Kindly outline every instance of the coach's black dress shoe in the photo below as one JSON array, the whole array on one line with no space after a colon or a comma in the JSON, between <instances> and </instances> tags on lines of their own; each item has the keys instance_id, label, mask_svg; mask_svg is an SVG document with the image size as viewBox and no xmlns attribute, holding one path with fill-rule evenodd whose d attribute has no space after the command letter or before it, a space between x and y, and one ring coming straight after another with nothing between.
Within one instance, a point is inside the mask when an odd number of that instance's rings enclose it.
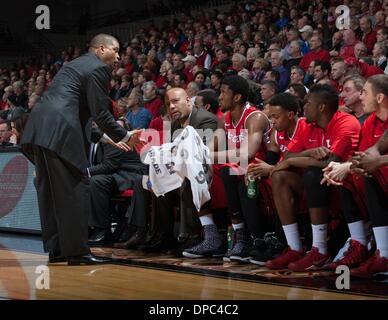
<instances>
[{"instance_id":1,"label":"coach's black dress shoe","mask_svg":"<svg viewBox=\"0 0 388 320\"><path fill-rule=\"evenodd\" d=\"M69 266L80 265L90 265L113 263L113 260L96 256L90 253L85 255L68 257L67 259L68 263Z\"/></svg>"}]
</instances>

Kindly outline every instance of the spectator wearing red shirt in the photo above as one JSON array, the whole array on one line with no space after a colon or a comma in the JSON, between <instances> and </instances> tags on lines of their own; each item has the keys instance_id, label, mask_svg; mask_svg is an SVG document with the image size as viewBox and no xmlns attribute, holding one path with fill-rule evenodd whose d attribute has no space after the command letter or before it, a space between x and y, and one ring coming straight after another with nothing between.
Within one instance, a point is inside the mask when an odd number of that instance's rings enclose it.
<instances>
[{"instance_id":1,"label":"spectator wearing red shirt","mask_svg":"<svg viewBox=\"0 0 388 320\"><path fill-rule=\"evenodd\" d=\"M182 72L185 74L187 79L187 83L189 83L194 80L193 69L196 64L197 59L193 56L191 55L187 55L186 57L181 60L183 61L185 67Z\"/></svg>"},{"instance_id":2,"label":"spectator wearing red shirt","mask_svg":"<svg viewBox=\"0 0 388 320\"><path fill-rule=\"evenodd\" d=\"M171 126L167 126L168 122L170 122L170 118L168 114L165 106L163 105L160 109L159 111L160 115L152 120L151 121L149 125L149 129L152 129L158 131L159 135L159 143L152 144L155 145L160 145L167 142L169 142L164 139L164 133L165 131L167 133L170 127ZM166 122L166 128L164 132L164 126L164 125Z\"/></svg>"},{"instance_id":3,"label":"spectator wearing red shirt","mask_svg":"<svg viewBox=\"0 0 388 320\"><path fill-rule=\"evenodd\" d=\"M32 58L30 62L30 63L27 68L27 74L29 78L30 76L30 79L33 75L34 71L39 71L39 69L37 65L36 65L34 60Z\"/></svg>"},{"instance_id":4,"label":"spectator wearing red shirt","mask_svg":"<svg viewBox=\"0 0 388 320\"><path fill-rule=\"evenodd\" d=\"M134 70L134 66L131 60L131 56L127 55L125 55L123 60L125 72L126 74L130 75L132 74Z\"/></svg>"},{"instance_id":5,"label":"spectator wearing red shirt","mask_svg":"<svg viewBox=\"0 0 388 320\"><path fill-rule=\"evenodd\" d=\"M363 42L359 42L354 46L354 50L355 58L360 59L363 57L365 57L367 54L367 49L364 43Z\"/></svg>"},{"instance_id":6,"label":"spectator wearing red shirt","mask_svg":"<svg viewBox=\"0 0 388 320\"><path fill-rule=\"evenodd\" d=\"M344 79L343 85L343 89L340 95L344 102L346 108L350 109L351 113L357 118L362 126L365 121L369 115L365 113L363 104L360 98L363 87L365 83L364 77L356 76L349 76Z\"/></svg>"},{"instance_id":7,"label":"spectator wearing red shirt","mask_svg":"<svg viewBox=\"0 0 388 320\"><path fill-rule=\"evenodd\" d=\"M8 97L14 94L14 90L12 86L7 86L6 88L5 86L3 97L2 95L2 100L0 102L0 110L7 110L9 108Z\"/></svg>"},{"instance_id":8,"label":"spectator wearing red shirt","mask_svg":"<svg viewBox=\"0 0 388 320\"><path fill-rule=\"evenodd\" d=\"M343 35L344 43L340 50L340 56L344 59L348 58L349 57L355 57L354 48L358 41L355 34L353 30L349 29L345 30Z\"/></svg>"},{"instance_id":9,"label":"spectator wearing red shirt","mask_svg":"<svg viewBox=\"0 0 388 320\"><path fill-rule=\"evenodd\" d=\"M329 52L330 56L335 57L339 55L340 53L340 51L344 44L343 39L343 35L341 32L337 31L332 35L331 47L331 51Z\"/></svg>"},{"instance_id":10,"label":"spectator wearing red shirt","mask_svg":"<svg viewBox=\"0 0 388 320\"><path fill-rule=\"evenodd\" d=\"M155 83L158 88L163 88L167 87L168 83L167 72L172 69L172 65L166 60L164 61L163 61L160 68L159 75Z\"/></svg>"},{"instance_id":11,"label":"spectator wearing red shirt","mask_svg":"<svg viewBox=\"0 0 388 320\"><path fill-rule=\"evenodd\" d=\"M349 72L352 72L360 75L366 79L366 80L371 76L378 74L382 74L384 73L382 69L378 67L374 66L371 66L366 63L362 61L357 60L357 59L352 57L345 59L345 61L344 61L348 68Z\"/></svg>"},{"instance_id":12,"label":"spectator wearing red shirt","mask_svg":"<svg viewBox=\"0 0 388 320\"><path fill-rule=\"evenodd\" d=\"M339 108L342 112L345 104L344 100L341 94L343 88L343 84L345 77L347 73L347 68L346 64L342 61L338 61L333 63L332 62L331 78L331 82L332 84L340 95L339 104Z\"/></svg>"},{"instance_id":13,"label":"spectator wearing red shirt","mask_svg":"<svg viewBox=\"0 0 388 320\"><path fill-rule=\"evenodd\" d=\"M346 64L342 61L339 61L332 64L331 73L331 78L334 82L334 85L337 90L338 93L341 93L344 80L346 76L347 72L347 68Z\"/></svg>"},{"instance_id":14,"label":"spectator wearing red shirt","mask_svg":"<svg viewBox=\"0 0 388 320\"><path fill-rule=\"evenodd\" d=\"M372 29L372 22L370 18L371 17L362 17L360 20L360 29L362 30L363 34L362 41L365 45L367 49L367 53L371 55L373 48L374 45L377 41L376 33L377 32Z\"/></svg>"},{"instance_id":15,"label":"spectator wearing red shirt","mask_svg":"<svg viewBox=\"0 0 388 320\"><path fill-rule=\"evenodd\" d=\"M307 125L297 132L288 146L288 153L285 154L284 161L280 162L272 171L272 180L275 204L290 248L277 258L267 262L266 266L271 269L288 268L294 271L303 271L324 266L331 260L327 250L327 225L329 201L329 188L320 184L323 177L322 169L332 161L346 161L357 147L359 141L360 125L356 118L348 114L338 111L338 94L332 86L327 84L317 84L311 88L307 96L307 101L304 107ZM287 205L285 199L300 196L304 187L306 191L307 201L312 224L313 242L311 251L304 253L300 241L295 208ZM304 168L303 179L299 175L292 167Z\"/></svg>"},{"instance_id":16,"label":"spectator wearing red shirt","mask_svg":"<svg viewBox=\"0 0 388 320\"><path fill-rule=\"evenodd\" d=\"M212 70L220 64L222 64L226 66L227 68L231 67L232 63L230 57L230 48L228 47L222 47L216 50L216 59L214 59L211 66L211 70Z\"/></svg>"},{"instance_id":17,"label":"spectator wearing red shirt","mask_svg":"<svg viewBox=\"0 0 388 320\"><path fill-rule=\"evenodd\" d=\"M359 14L359 16L363 17L366 16L374 16L375 14L379 9L376 4L376 2L372 0L372 1L369 2L369 5L367 1L365 1L361 2L361 6Z\"/></svg>"},{"instance_id":18,"label":"spectator wearing red shirt","mask_svg":"<svg viewBox=\"0 0 388 320\"><path fill-rule=\"evenodd\" d=\"M161 108L163 104L162 100L157 97L156 91L157 87L153 81L149 81L145 83L142 87L144 103L144 107L151 112L151 113L154 119L155 118L159 116L160 108Z\"/></svg>"},{"instance_id":19,"label":"spectator wearing red shirt","mask_svg":"<svg viewBox=\"0 0 388 320\"><path fill-rule=\"evenodd\" d=\"M211 60L212 60L210 55L204 48L202 44L198 41L194 43L193 49L194 55L196 59L196 63L197 65L205 68L206 69L210 70L211 66Z\"/></svg>"},{"instance_id":20,"label":"spectator wearing red shirt","mask_svg":"<svg viewBox=\"0 0 388 320\"><path fill-rule=\"evenodd\" d=\"M185 32L185 36L188 38L184 40L181 45L179 51L183 53L187 53L188 50L192 50L194 42L194 30L192 29L186 29Z\"/></svg>"},{"instance_id":21,"label":"spectator wearing red shirt","mask_svg":"<svg viewBox=\"0 0 388 320\"><path fill-rule=\"evenodd\" d=\"M306 72L311 62L317 60L328 62L330 62L330 56L328 51L323 49L322 48L322 40L317 36L313 36L310 40L310 46L311 50L303 57L299 65L300 66L301 66Z\"/></svg>"}]
</instances>

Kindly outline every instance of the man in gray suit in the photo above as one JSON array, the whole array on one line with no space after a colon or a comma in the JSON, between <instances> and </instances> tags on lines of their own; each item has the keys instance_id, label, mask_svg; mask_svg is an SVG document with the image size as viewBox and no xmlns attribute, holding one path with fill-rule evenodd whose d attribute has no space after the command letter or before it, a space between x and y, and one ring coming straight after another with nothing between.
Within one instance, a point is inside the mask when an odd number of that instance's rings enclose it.
<instances>
[{"instance_id":1,"label":"man in gray suit","mask_svg":"<svg viewBox=\"0 0 388 320\"><path fill-rule=\"evenodd\" d=\"M173 238L174 218L173 209L177 206L188 213L184 218L198 220L195 207L192 201L192 194L189 180L185 179L181 187L155 199L155 203L156 214L154 211L154 218L156 221L154 224L156 230L153 230L153 237L150 243L139 248L145 251L154 252L162 252L170 249L174 241ZM211 113L202 108L196 108L192 103L185 90L178 88L174 88L167 91L166 96L166 106L172 120L171 129L172 139L179 135L180 131L184 128L189 125L198 131L199 135L203 138L205 144L211 140L214 131L217 127L217 117ZM202 205L201 212L209 211L210 207L210 201Z\"/></svg>"},{"instance_id":2,"label":"man in gray suit","mask_svg":"<svg viewBox=\"0 0 388 320\"><path fill-rule=\"evenodd\" d=\"M105 136L111 143L116 142L116 146L128 150L139 142L139 131L129 132L117 124L109 110L111 103L108 94L108 88L111 76L111 68L118 59L119 43L114 37L104 34L100 34L91 39L89 52L67 64L57 74L47 90L32 111L23 134L21 145L26 149L32 149L34 162L36 169L36 185L41 221L43 242L45 251L49 253L49 262L68 261L68 265L107 263L107 260L92 255L88 246L88 219L90 211L90 193L87 173L88 159L86 150L89 150L88 138L91 137L91 127L86 125L92 117L100 129L108 135L110 139Z\"/></svg>"}]
</instances>

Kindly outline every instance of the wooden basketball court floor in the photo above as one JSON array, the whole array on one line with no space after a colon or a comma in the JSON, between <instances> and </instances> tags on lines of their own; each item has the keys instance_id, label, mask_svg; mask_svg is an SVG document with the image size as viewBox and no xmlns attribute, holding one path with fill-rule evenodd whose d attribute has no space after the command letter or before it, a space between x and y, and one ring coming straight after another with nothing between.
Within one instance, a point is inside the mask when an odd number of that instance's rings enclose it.
<instances>
[{"instance_id":1,"label":"wooden basketball court floor","mask_svg":"<svg viewBox=\"0 0 388 320\"><path fill-rule=\"evenodd\" d=\"M1 243L0 236L0 299L43 300L71 299L124 300L273 300L293 299L304 300L318 299L343 300L376 299L388 298L383 296L344 293L318 289L305 288L298 286L263 283L204 274L196 274L191 272L175 270L161 270L161 268L135 265L111 264L95 266L69 266L65 263L57 264L47 264L48 258L44 253L28 252L19 248L10 248ZM43 275L48 275L43 281ZM39 271L38 266L44 269ZM13 241L18 241L16 237Z\"/></svg>"},{"instance_id":2,"label":"wooden basketball court floor","mask_svg":"<svg viewBox=\"0 0 388 320\"><path fill-rule=\"evenodd\" d=\"M36 283L41 273L36 273L36 268L41 265L47 266L47 256L39 254L0 249L0 298L5 299L135 299L143 300L154 299L194 300L231 299L247 300L254 299L373 299L366 296L344 294L299 288L255 283L250 282L176 272L164 271L154 269L119 265L83 266L68 266L64 263L49 265L49 289L36 287Z\"/></svg>"}]
</instances>

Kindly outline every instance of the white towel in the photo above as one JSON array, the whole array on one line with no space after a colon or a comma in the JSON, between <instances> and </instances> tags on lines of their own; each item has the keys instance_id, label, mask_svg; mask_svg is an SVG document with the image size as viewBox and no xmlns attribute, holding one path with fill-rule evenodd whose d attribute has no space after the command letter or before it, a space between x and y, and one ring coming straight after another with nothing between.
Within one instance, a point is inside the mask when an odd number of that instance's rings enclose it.
<instances>
[{"instance_id":1,"label":"white towel","mask_svg":"<svg viewBox=\"0 0 388 320\"><path fill-rule=\"evenodd\" d=\"M157 197L180 187L186 177L190 181L194 205L198 212L204 203L210 200L210 196L208 184L209 174L208 170L210 163L210 151L204 144L201 138L192 126L187 126L174 140L173 142L164 144L158 147L152 147L148 152L145 158L144 162L150 165L149 176L153 191Z\"/></svg>"}]
</instances>

